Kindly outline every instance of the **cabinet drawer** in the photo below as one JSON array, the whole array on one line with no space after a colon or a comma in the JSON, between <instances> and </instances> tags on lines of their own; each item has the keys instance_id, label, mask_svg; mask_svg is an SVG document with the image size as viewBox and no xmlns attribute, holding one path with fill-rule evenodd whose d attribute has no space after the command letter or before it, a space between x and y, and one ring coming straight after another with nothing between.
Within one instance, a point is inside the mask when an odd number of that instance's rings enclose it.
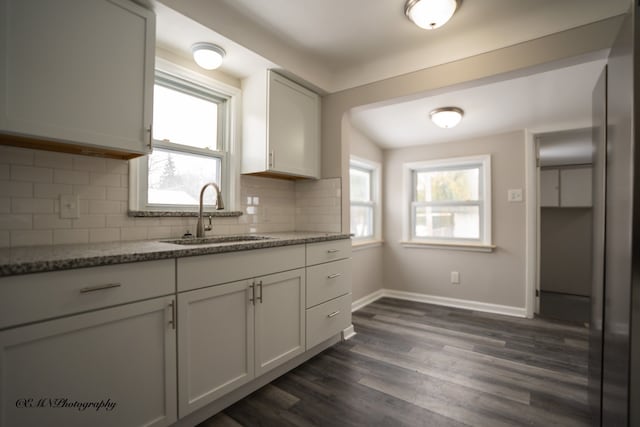
<instances>
[{"instance_id":1,"label":"cabinet drawer","mask_svg":"<svg viewBox=\"0 0 640 427\"><path fill-rule=\"evenodd\" d=\"M351 293L327 302L307 310L306 315L307 350L339 333L351 324Z\"/></svg>"},{"instance_id":2,"label":"cabinet drawer","mask_svg":"<svg viewBox=\"0 0 640 427\"><path fill-rule=\"evenodd\" d=\"M305 254L303 245L281 247L199 256L177 259L177 275L178 291L185 291L269 274L304 267L304 260Z\"/></svg>"},{"instance_id":3,"label":"cabinet drawer","mask_svg":"<svg viewBox=\"0 0 640 427\"><path fill-rule=\"evenodd\" d=\"M0 328L115 305L175 293L175 260L164 260L79 269L6 277L0 279Z\"/></svg>"},{"instance_id":4,"label":"cabinet drawer","mask_svg":"<svg viewBox=\"0 0 640 427\"><path fill-rule=\"evenodd\" d=\"M343 239L339 240L330 241L308 244L306 251L306 261L307 265L313 265L351 257L351 239Z\"/></svg>"},{"instance_id":5,"label":"cabinet drawer","mask_svg":"<svg viewBox=\"0 0 640 427\"><path fill-rule=\"evenodd\" d=\"M351 259L341 260L317 265L307 268L307 281L306 304L307 308L315 306L319 304L350 292L351 288Z\"/></svg>"}]
</instances>

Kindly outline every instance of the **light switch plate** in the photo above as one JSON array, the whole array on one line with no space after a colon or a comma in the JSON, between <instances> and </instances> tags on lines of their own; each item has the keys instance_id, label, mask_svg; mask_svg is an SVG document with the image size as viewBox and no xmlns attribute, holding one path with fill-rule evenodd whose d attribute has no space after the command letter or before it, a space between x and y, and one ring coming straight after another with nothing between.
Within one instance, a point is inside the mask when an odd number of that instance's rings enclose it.
<instances>
[{"instance_id":1,"label":"light switch plate","mask_svg":"<svg viewBox=\"0 0 640 427\"><path fill-rule=\"evenodd\" d=\"M508 201L511 202L522 202L523 198L522 189L509 189L508 192Z\"/></svg>"},{"instance_id":2,"label":"light switch plate","mask_svg":"<svg viewBox=\"0 0 640 427\"><path fill-rule=\"evenodd\" d=\"M74 219L79 218L79 195L60 195L60 218L65 218Z\"/></svg>"}]
</instances>

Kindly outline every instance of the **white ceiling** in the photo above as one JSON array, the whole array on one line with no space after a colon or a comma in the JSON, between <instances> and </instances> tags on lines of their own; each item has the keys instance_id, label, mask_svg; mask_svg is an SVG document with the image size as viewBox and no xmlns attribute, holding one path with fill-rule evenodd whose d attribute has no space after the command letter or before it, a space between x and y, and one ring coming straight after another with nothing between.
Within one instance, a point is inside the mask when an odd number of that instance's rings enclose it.
<instances>
[{"instance_id":1,"label":"white ceiling","mask_svg":"<svg viewBox=\"0 0 640 427\"><path fill-rule=\"evenodd\" d=\"M546 132L567 129L591 127L591 98L593 88L607 60L601 59L531 75L458 89L453 88L442 93L410 100L396 100L389 105L360 107L352 111L351 117L353 125L383 148L393 148L468 139L528 128L535 132ZM429 112L437 107L456 106L466 111L462 121L457 127L450 129L440 129L429 120Z\"/></svg>"},{"instance_id":2,"label":"white ceiling","mask_svg":"<svg viewBox=\"0 0 640 427\"><path fill-rule=\"evenodd\" d=\"M152 0L157 14L157 36L159 45L188 57L191 44L198 41L210 41L221 45L228 53L221 71L240 79L263 68L281 68L299 81L324 94L339 91L483 53L623 14L630 8L630 0L463 0L459 9L447 25L432 31L420 29L403 16L404 0ZM600 60L522 77L502 77L504 81L482 82L423 95L419 99L397 100L380 105L361 107L351 113L355 126L383 147L397 147L462 139L526 128L538 131L578 128L591 125L591 90L604 62ZM428 119L429 110L446 105L456 105L467 111L459 128L447 130L437 129Z\"/></svg>"}]
</instances>

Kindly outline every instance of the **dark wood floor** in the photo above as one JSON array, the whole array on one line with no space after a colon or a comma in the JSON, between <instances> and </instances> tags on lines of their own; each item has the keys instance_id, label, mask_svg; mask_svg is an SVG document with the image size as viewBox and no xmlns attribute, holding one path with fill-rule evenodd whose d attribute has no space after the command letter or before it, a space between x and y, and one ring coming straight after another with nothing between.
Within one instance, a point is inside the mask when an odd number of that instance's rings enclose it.
<instances>
[{"instance_id":1,"label":"dark wood floor","mask_svg":"<svg viewBox=\"0 0 640 427\"><path fill-rule=\"evenodd\" d=\"M329 349L203 423L200 427L237 426L514 426L588 426L587 387L587 329L579 325L539 319L522 319L384 298L354 313L353 322L358 335Z\"/></svg>"}]
</instances>

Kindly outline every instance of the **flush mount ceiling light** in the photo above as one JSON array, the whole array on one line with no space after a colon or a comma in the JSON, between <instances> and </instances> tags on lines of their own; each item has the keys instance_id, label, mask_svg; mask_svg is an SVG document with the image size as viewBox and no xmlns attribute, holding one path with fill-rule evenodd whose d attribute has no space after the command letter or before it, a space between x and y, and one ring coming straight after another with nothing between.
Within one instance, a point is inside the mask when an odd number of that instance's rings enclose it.
<instances>
[{"instance_id":1,"label":"flush mount ceiling light","mask_svg":"<svg viewBox=\"0 0 640 427\"><path fill-rule=\"evenodd\" d=\"M218 68L222 63L222 61L226 53L225 50L215 44L203 42L193 44L192 48L192 52L195 62L201 67L207 70L212 70Z\"/></svg>"},{"instance_id":2,"label":"flush mount ceiling light","mask_svg":"<svg viewBox=\"0 0 640 427\"><path fill-rule=\"evenodd\" d=\"M464 113L462 109L455 107L442 107L434 110L430 112L430 117L434 124L442 128L452 128L456 126L461 120Z\"/></svg>"},{"instance_id":3,"label":"flush mount ceiling light","mask_svg":"<svg viewBox=\"0 0 640 427\"><path fill-rule=\"evenodd\" d=\"M405 6L405 15L418 26L425 29L434 29L442 26L451 18L456 10L458 4L458 0L408 0Z\"/></svg>"}]
</instances>

